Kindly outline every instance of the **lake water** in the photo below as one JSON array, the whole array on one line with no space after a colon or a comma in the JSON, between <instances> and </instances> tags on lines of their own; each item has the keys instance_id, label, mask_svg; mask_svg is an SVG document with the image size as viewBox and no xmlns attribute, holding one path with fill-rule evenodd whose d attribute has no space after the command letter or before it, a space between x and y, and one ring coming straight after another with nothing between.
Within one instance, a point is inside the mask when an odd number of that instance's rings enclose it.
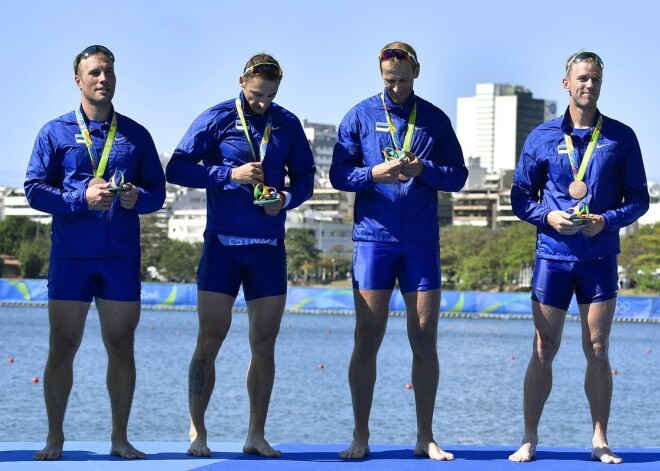
<instances>
[{"instance_id":1,"label":"lake water","mask_svg":"<svg viewBox=\"0 0 660 471\"><path fill-rule=\"evenodd\" d=\"M435 438L443 444L518 445L522 435L522 383L532 344L533 324L530 320L440 319L438 351L440 356L441 378L434 419ZM277 371L267 426L267 438L272 442L349 443L353 426L347 372L352 346L354 316L285 314L276 352ZM129 439L137 441L187 441L189 423L187 407L187 370L197 334L197 313L177 311L143 311L136 339L137 384L129 428ZM42 378L48 347L47 309L2 307L0 317L0 441L44 441L47 429L42 383L32 383L32 377ZM658 447L660 443L660 416L657 412L660 384L660 324L615 323L611 338L610 360L615 371L613 404L609 430L610 444L616 447ZM379 368L371 419L372 444L412 444L415 440L414 392L405 388L410 381L411 356L403 318L391 317L379 358ZM586 363L580 345L580 323L567 321L561 349L555 361L553 391L544 411L539 432L542 446L590 446L591 422L582 382ZM64 425L67 440L108 441L110 434L109 402L105 386L106 354L100 337L98 317L93 308L88 318L85 335L74 366L74 384ZM249 356L246 314L238 313L218 358L216 387L206 416L210 441L243 442L247 431L248 409L245 379Z\"/></svg>"}]
</instances>

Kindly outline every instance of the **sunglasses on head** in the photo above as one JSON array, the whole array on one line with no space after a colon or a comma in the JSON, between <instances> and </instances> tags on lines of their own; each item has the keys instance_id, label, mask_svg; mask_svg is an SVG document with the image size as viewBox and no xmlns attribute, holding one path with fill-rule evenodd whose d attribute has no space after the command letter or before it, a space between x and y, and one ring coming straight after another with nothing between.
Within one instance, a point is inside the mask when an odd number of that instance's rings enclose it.
<instances>
[{"instance_id":1,"label":"sunglasses on head","mask_svg":"<svg viewBox=\"0 0 660 471\"><path fill-rule=\"evenodd\" d=\"M416 64L418 63L416 56L412 53L403 49L397 48L390 48L382 50L379 54L379 61L388 60L395 58L402 60L412 60Z\"/></svg>"},{"instance_id":2,"label":"sunglasses on head","mask_svg":"<svg viewBox=\"0 0 660 471\"><path fill-rule=\"evenodd\" d=\"M592 52L587 51L583 51L574 55L568 63L566 71L570 69L571 65L579 63L585 60L590 59L594 60L599 66L602 70L604 68L604 64L601 58L596 54Z\"/></svg>"},{"instance_id":3,"label":"sunglasses on head","mask_svg":"<svg viewBox=\"0 0 660 471\"><path fill-rule=\"evenodd\" d=\"M247 74L260 74L265 72L274 74L278 79L282 77L282 70L278 64L272 63L258 63L245 69L243 74L244 78Z\"/></svg>"},{"instance_id":4,"label":"sunglasses on head","mask_svg":"<svg viewBox=\"0 0 660 471\"><path fill-rule=\"evenodd\" d=\"M107 57L114 63L115 59L113 53L107 48L103 46L99 45L93 45L86 48L76 56L75 63L76 70L81 60L86 59L90 56L97 54L101 54Z\"/></svg>"}]
</instances>

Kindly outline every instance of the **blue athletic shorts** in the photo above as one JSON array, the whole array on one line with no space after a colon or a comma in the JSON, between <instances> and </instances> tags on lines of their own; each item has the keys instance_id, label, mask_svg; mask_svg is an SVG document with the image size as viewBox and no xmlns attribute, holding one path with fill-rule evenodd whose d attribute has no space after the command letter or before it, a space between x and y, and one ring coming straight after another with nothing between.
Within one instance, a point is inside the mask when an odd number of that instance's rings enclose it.
<instances>
[{"instance_id":1,"label":"blue athletic shorts","mask_svg":"<svg viewBox=\"0 0 660 471\"><path fill-rule=\"evenodd\" d=\"M534 267L532 285L532 300L564 310L568 309L574 292L578 304L587 304L606 301L617 297L618 285L617 262L616 256L603 259L576 262L541 259L537 258Z\"/></svg>"},{"instance_id":2,"label":"blue athletic shorts","mask_svg":"<svg viewBox=\"0 0 660 471\"><path fill-rule=\"evenodd\" d=\"M109 257L105 258L52 258L49 263L48 282L48 299L91 302L94 297L115 301L139 301L141 290L141 263L139 257Z\"/></svg>"},{"instance_id":3,"label":"blue athletic shorts","mask_svg":"<svg viewBox=\"0 0 660 471\"><path fill-rule=\"evenodd\" d=\"M264 297L284 295L287 291L287 259L285 246L283 240L278 240L275 246L267 244L233 245L223 245L216 234L210 234L205 237L203 250L198 267L197 278L198 290L226 294L235 298L238 294L242 283L244 298L248 301Z\"/></svg>"},{"instance_id":4,"label":"blue athletic shorts","mask_svg":"<svg viewBox=\"0 0 660 471\"><path fill-rule=\"evenodd\" d=\"M428 291L440 288L440 260L439 243L412 244L356 241L354 245L352 273L353 279L353 288L367 290L393 290L397 278L402 293L417 291Z\"/></svg>"}]
</instances>

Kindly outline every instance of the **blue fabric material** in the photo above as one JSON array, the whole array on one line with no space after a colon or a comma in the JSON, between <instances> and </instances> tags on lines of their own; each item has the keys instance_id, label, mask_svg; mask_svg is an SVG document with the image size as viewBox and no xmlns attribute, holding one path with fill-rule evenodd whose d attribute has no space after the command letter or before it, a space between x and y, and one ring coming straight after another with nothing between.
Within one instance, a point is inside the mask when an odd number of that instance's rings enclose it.
<instances>
[{"instance_id":1,"label":"blue fabric material","mask_svg":"<svg viewBox=\"0 0 660 471\"><path fill-rule=\"evenodd\" d=\"M107 181L117 169L123 171L126 181L138 186L139 198L133 209L129 210L122 208L117 197L109 211L93 211L88 208L85 195L88 183L94 174L87 148L82 139L75 139L81 133L73 111L46 124L39 132L29 163L24 185L28 202L33 208L53 215L51 234L52 242L51 257L79 258L84 257L140 257L140 232L139 215L154 212L161 208L165 199L165 178L155 145L148 131L130 118L118 114L117 131L104 176ZM110 127L110 122L88 121L85 116L93 144L100 156Z\"/></svg>"},{"instance_id":2,"label":"blue fabric material","mask_svg":"<svg viewBox=\"0 0 660 471\"><path fill-rule=\"evenodd\" d=\"M55 258L51 260L49 267L48 295L49 299L91 302L94 297L114 301L140 301L141 285L140 257L127 258L111 257L108 258L71 258L67 259Z\"/></svg>"},{"instance_id":3,"label":"blue fabric material","mask_svg":"<svg viewBox=\"0 0 660 471\"><path fill-rule=\"evenodd\" d=\"M252 153L238 117L234 98L212 107L204 112L192 123L174 152L166 170L167 182L193 188L205 188L207 193L207 222L205 234L221 234L242 237L273 238L284 239L286 211L282 210L275 216L268 216L263 208L253 204L253 186L248 184L238 185L230 183L231 170L253 161ZM315 168L312 153L300 121L296 116L273 102L265 115L246 114L245 118L252 138L255 154L259 155L258 147L267 122L267 114L272 112L273 126L263 166L265 184L290 193L291 197L287 210L296 208L312 196ZM291 183L285 187L286 175ZM242 91L239 98L245 103Z\"/></svg>"},{"instance_id":4,"label":"blue fabric material","mask_svg":"<svg viewBox=\"0 0 660 471\"><path fill-rule=\"evenodd\" d=\"M222 293L237 298L242 284L244 299L248 301L269 296L279 296L287 293L287 264L286 251L283 240L279 240L276 246L265 244L239 245L223 245L216 235L206 235L197 273L197 282L199 291L208 291Z\"/></svg>"},{"instance_id":5,"label":"blue fabric material","mask_svg":"<svg viewBox=\"0 0 660 471\"><path fill-rule=\"evenodd\" d=\"M648 210L650 201L640 147L632 129L616 120L603 116L602 128L583 180L588 185L588 194L584 201L588 204L591 213L602 215L606 223L606 229L592 238L579 233L572 235L562 235L548 225L546 219L549 212L555 210L565 210L577 204L578 200L571 198L567 188L574 179L567 154L559 154L558 147L565 144L565 134L572 134L568 110L565 115L538 126L528 137L522 151L514 176L511 198L513 212L521 219L537 226L537 240L536 255L540 258L574 261L585 261L614 256L620 252L618 230L634 222ZM598 121L598 112L593 121Z\"/></svg>"},{"instance_id":6,"label":"blue fabric material","mask_svg":"<svg viewBox=\"0 0 660 471\"><path fill-rule=\"evenodd\" d=\"M575 291L577 304L590 304L594 302L601 302L616 298L618 289L617 260L615 256L608 258L585 262L577 262L561 261L537 258L534 266L531 298L539 303L552 306L567 311L570 305L573 294Z\"/></svg>"},{"instance_id":7,"label":"blue fabric material","mask_svg":"<svg viewBox=\"0 0 660 471\"><path fill-rule=\"evenodd\" d=\"M397 129L399 141L403 142L413 101L417 100L417 120L410 151L422 160L424 167L422 174L405 182L389 184L374 183L371 174L372 167L383 162L382 148L393 146L380 95L375 95L363 101L350 110L340 124L330 171L330 181L336 189L355 193L353 241L403 242L433 242L439 240L438 213L438 191L459 191L465 183L468 175L461 148L446 114L429 102L413 94L405 103L396 106L383 91L389 112Z\"/></svg>"},{"instance_id":8,"label":"blue fabric material","mask_svg":"<svg viewBox=\"0 0 660 471\"><path fill-rule=\"evenodd\" d=\"M353 256L353 288L357 289L372 290L383 289L392 291L398 279L401 292L406 293L416 291L428 291L440 288L440 249L438 243L420 244L387 243L356 241Z\"/></svg>"}]
</instances>

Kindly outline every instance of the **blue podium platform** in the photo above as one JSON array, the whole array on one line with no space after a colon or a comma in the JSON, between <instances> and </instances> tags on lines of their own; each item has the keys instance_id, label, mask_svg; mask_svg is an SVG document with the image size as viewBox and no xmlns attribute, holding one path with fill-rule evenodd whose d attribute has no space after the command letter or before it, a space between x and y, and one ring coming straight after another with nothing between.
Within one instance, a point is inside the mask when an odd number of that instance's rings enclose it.
<instances>
[{"instance_id":1,"label":"blue podium platform","mask_svg":"<svg viewBox=\"0 0 660 471\"><path fill-rule=\"evenodd\" d=\"M514 446L442 446L454 454L456 459L450 462L441 462L415 457L411 446L386 445L373 445L369 458L362 460L343 460L338 457L338 452L345 448L346 444L279 444L275 447L283 452L281 458L271 459L241 453L242 443L209 443L213 453L210 458L194 458L186 455L188 444L180 442L134 442L135 447L149 454L145 460L123 460L109 455L110 444L106 442L72 442L65 443L64 454L60 460L47 462L33 461L33 454L42 448L43 444L35 442L0 442L0 470L43 470L92 471L119 470L161 471L263 470L310 471L318 470L367 471L421 471L441 469L455 471L489 470L560 471L602 469L606 465L590 460L590 449L540 447L537 452L537 459L529 463L513 463L508 461L508 456L518 447ZM660 470L660 448L648 449L614 449L624 460L625 470Z\"/></svg>"}]
</instances>

